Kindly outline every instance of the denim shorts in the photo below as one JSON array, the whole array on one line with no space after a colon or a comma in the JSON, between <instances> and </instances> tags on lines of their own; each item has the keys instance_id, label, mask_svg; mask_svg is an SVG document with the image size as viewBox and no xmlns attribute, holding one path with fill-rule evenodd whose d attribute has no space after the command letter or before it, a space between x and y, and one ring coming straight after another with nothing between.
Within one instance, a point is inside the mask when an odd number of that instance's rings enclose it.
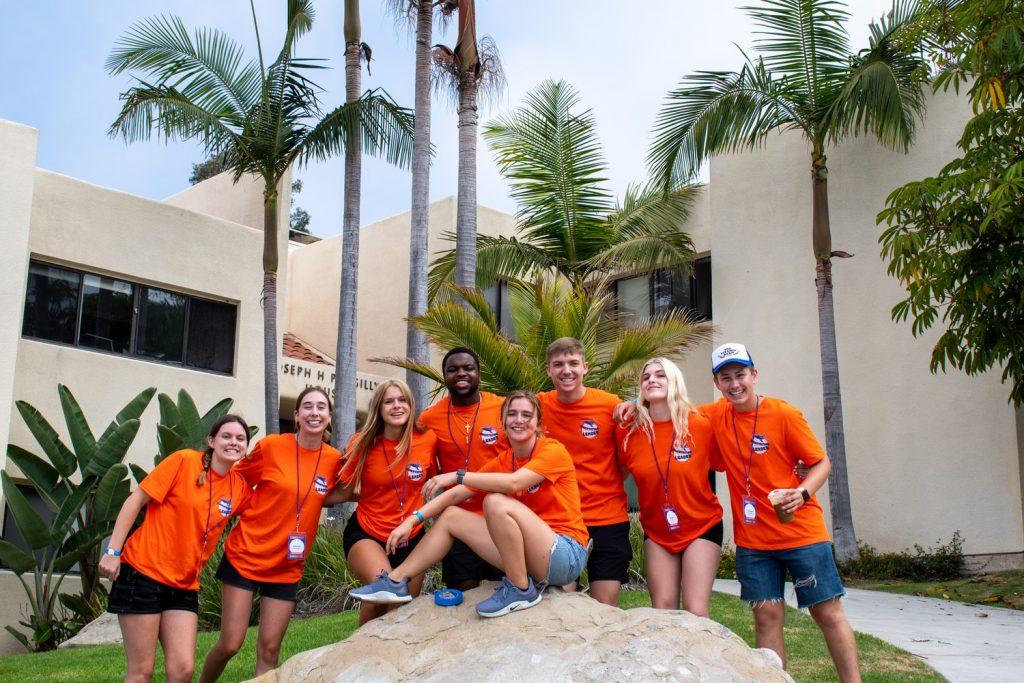
<instances>
[{"instance_id":1,"label":"denim shorts","mask_svg":"<svg viewBox=\"0 0 1024 683\"><path fill-rule=\"evenodd\" d=\"M834 560L831 542L821 542L805 546L780 550L756 550L738 547L736 553L736 573L741 585L741 600L753 604L769 601L780 601L784 599L784 585L787 572L792 579L799 608L806 608L844 595L845 591Z\"/></svg>"},{"instance_id":2,"label":"denim shorts","mask_svg":"<svg viewBox=\"0 0 1024 683\"><path fill-rule=\"evenodd\" d=\"M544 583L557 586L566 585L577 580L586 564L588 553L587 549L572 538L562 535L556 535L551 551L547 578Z\"/></svg>"}]
</instances>

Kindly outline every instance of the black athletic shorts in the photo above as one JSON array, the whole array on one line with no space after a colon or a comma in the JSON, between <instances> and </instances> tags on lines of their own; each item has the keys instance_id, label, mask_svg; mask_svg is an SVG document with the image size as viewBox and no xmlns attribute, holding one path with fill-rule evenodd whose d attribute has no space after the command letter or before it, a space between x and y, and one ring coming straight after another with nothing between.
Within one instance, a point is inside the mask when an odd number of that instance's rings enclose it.
<instances>
[{"instance_id":1,"label":"black athletic shorts","mask_svg":"<svg viewBox=\"0 0 1024 683\"><path fill-rule=\"evenodd\" d=\"M459 584L465 581L473 580L480 581L484 580L495 581L501 580L504 575L503 570L496 568L481 558L463 542L456 539L450 551L442 560L442 579L445 584L450 587L454 584Z\"/></svg>"},{"instance_id":2,"label":"black athletic shorts","mask_svg":"<svg viewBox=\"0 0 1024 683\"><path fill-rule=\"evenodd\" d=\"M269 598L285 601L296 602L298 582L286 583L260 582L242 576L230 562L226 554L225 554L214 576L223 583L238 588Z\"/></svg>"},{"instance_id":3,"label":"black athletic shorts","mask_svg":"<svg viewBox=\"0 0 1024 683\"><path fill-rule=\"evenodd\" d=\"M592 582L604 580L628 583L628 570L632 557L632 549L629 541L630 521L599 526L587 526L593 545L587 564L588 579Z\"/></svg>"},{"instance_id":4,"label":"black athletic shorts","mask_svg":"<svg viewBox=\"0 0 1024 683\"><path fill-rule=\"evenodd\" d=\"M167 610L180 610L198 613L198 591L194 590L178 589L158 581L140 572L122 560L119 573L110 590L108 604L108 611L117 614L158 614Z\"/></svg>"},{"instance_id":5,"label":"black athletic shorts","mask_svg":"<svg viewBox=\"0 0 1024 683\"><path fill-rule=\"evenodd\" d=\"M343 547L346 558L355 544L362 540L371 540L378 544L381 548L385 548L385 543L367 533L358 522L357 514L352 513L347 522L343 534ZM395 568L404 561L423 537L422 531L409 540L407 546L400 548L393 554L387 555L391 568Z\"/></svg>"},{"instance_id":6,"label":"black athletic shorts","mask_svg":"<svg viewBox=\"0 0 1024 683\"><path fill-rule=\"evenodd\" d=\"M724 536L724 529L723 522L721 520L698 537L697 538L710 541L722 547ZM645 541L649 539L646 532L643 537Z\"/></svg>"}]
</instances>

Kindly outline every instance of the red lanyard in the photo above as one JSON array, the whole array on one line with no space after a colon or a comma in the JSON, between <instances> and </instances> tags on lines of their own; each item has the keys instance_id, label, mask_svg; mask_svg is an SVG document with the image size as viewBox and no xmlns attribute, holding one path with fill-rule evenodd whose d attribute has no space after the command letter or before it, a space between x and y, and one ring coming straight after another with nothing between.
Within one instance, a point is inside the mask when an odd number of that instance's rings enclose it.
<instances>
[{"instance_id":1,"label":"red lanyard","mask_svg":"<svg viewBox=\"0 0 1024 683\"><path fill-rule=\"evenodd\" d=\"M755 411L752 433L749 445L749 456L744 464L745 482L747 496L750 496L750 475L754 453L754 440L756 436L756 429L759 411L760 397L756 396ZM742 459L743 454L740 448L736 423L736 412L734 406L732 409L732 422L735 444L739 455Z\"/></svg>"},{"instance_id":2,"label":"red lanyard","mask_svg":"<svg viewBox=\"0 0 1024 683\"><path fill-rule=\"evenodd\" d=\"M453 443L460 455L464 455L464 464L463 468L468 470L472 446L471 434L475 431L475 426L482 402L482 396L480 396L476 404L471 423L464 423L467 428L466 433L466 447L464 452L455 436L451 426L452 410L452 405L450 397L446 412L448 431Z\"/></svg>"},{"instance_id":3,"label":"red lanyard","mask_svg":"<svg viewBox=\"0 0 1024 683\"><path fill-rule=\"evenodd\" d=\"M652 433L647 433L648 441L650 445L651 455L657 469L658 474L661 481L664 493L665 502L669 504L669 477L671 462L674 460L673 453L674 440L668 450L668 454L664 475L656 456L655 440Z\"/></svg>"},{"instance_id":4,"label":"red lanyard","mask_svg":"<svg viewBox=\"0 0 1024 683\"><path fill-rule=\"evenodd\" d=\"M297 533L299 528L301 512L316 480L323 448L323 443L321 439L316 461L310 483L305 494L300 501L300 484L299 486L300 472L299 447L297 435L295 435L296 490L296 496L295 529Z\"/></svg>"},{"instance_id":5,"label":"red lanyard","mask_svg":"<svg viewBox=\"0 0 1024 683\"><path fill-rule=\"evenodd\" d=\"M407 491L408 479L407 472L403 472L403 485L400 493L397 481L391 468L393 463L397 461L397 453L395 461L389 461L387 450L382 437L381 442L381 446L389 475L390 475L394 491L399 503L403 518L405 515L405 502L407 498Z\"/></svg>"}]
</instances>

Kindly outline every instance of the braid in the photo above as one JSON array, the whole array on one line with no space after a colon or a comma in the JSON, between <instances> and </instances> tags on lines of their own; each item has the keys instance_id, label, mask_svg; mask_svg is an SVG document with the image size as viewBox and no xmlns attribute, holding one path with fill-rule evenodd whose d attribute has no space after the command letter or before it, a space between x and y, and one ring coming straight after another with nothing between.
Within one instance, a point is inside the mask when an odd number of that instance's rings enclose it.
<instances>
[{"instance_id":1,"label":"braid","mask_svg":"<svg viewBox=\"0 0 1024 683\"><path fill-rule=\"evenodd\" d=\"M202 487L205 483L206 478L212 464L212 448L209 447L204 450L202 458L203 468L197 478L196 483L197 486Z\"/></svg>"}]
</instances>

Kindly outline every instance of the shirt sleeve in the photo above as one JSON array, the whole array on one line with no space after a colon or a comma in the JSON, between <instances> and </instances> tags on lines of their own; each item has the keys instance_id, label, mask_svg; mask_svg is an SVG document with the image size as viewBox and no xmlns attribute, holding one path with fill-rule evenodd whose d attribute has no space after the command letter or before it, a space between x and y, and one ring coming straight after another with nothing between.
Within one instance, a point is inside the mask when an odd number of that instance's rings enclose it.
<instances>
[{"instance_id":1,"label":"shirt sleeve","mask_svg":"<svg viewBox=\"0 0 1024 683\"><path fill-rule=\"evenodd\" d=\"M235 471L242 476L250 488L259 484L262 479L262 475L264 456L264 443L268 437L263 438L251 450L249 454L233 467L233 471Z\"/></svg>"},{"instance_id":2,"label":"shirt sleeve","mask_svg":"<svg viewBox=\"0 0 1024 683\"><path fill-rule=\"evenodd\" d=\"M797 459L802 461L807 465L813 465L822 460L826 453L800 410L787 404L784 421L786 444L788 449L794 458L794 464Z\"/></svg>"},{"instance_id":3,"label":"shirt sleeve","mask_svg":"<svg viewBox=\"0 0 1024 683\"><path fill-rule=\"evenodd\" d=\"M502 466L501 462L503 455L499 454L485 463L483 467L475 471L479 473L496 472L505 472L505 470ZM467 484L463 484L466 488L475 493L489 493L490 491L473 487Z\"/></svg>"},{"instance_id":4,"label":"shirt sleeve","mask_svg":"<svg viewBox=\"0 0 1024 683\"><path fill-rule=\"evenodd\" d=\"M236 473L232 472L232 476L238 477L234 484L239 487L241 491L236 501L234 501L234 507L232 511L233 516L239 516L250 504L254 497L253 489L246 485L246 480Z\"/></svg>"},{"instance_id":5,"label":"shirt sleeve","mask_svg":"<svg viewBox=\"0 0 1024 683\"><path fill-rule=\"evenodd\" d=\"M150 498L158 503L162 503L168 493L174 486L178 478L183 461L183 456L189 451L177 451L168 456L160 462L148 476L140 483L140 487Z\"/></svg>"},{"instance_id":6,"label":"shirt sleeve","mask_svg":"<svg viewBox=\"0 0 1024 683\"><path fill-rule=\"evenodd\" d=\"M556 441L549 441L544 448L539 449L523 468L539 474L549 481L554 482L563 475L574 470L574 465L570 455L563 445Z\"/></svg>"}]
</instances>

